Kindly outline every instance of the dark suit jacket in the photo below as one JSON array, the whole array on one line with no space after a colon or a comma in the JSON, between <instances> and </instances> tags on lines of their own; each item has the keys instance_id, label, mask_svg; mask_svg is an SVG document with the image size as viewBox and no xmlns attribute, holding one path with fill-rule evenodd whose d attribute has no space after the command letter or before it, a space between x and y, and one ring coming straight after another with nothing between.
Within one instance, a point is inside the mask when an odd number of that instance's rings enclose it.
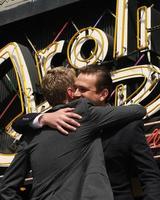
<instances>
[{"instance_id":1,"label":"dark suit jacket","mask_svg":"<svg viewBox=\"0 0 160 200\"><path fill-rule=\"evenodd\" d=\"M84 99L80 99L66 105L77 108L74 110L82 116L81 125L74 134L74 132L65 137L56 130L45 127L41 130L33 132L33 129L30 133L28 128L23 128L23 132L28 133L23 135L19 150L13 162L8 169L4 176L1 187L1 197L3 200L20 199L16 192L16 190L24 179L29 168L31 168L33 175L33 186L31 195L31 199L36 200L40 199L53 200L61 199L70 200L85 200L89 199L100 200L112 200L113 198L107 174L105 168L102 145L99 136L97 136L98 131L104 126L112 127L119 123L126 123L135 119L139 119L145 115L145 111L142 107L137 105L126 107L94 107L91 102ZM28 116L21 120L26 124L33 120ZM15 127L20 122L16 122L13 127ZM26 126L19 126L21 128Z\"/></svg>"},{"instance_id":2,"label":"dark suit jacket","mask_svg":"<svg viewBox=\"0 0 160 200\"><path fill-rule=\"evenodd\" d=\"M114 198L116 200L132 200L134 199L132 191L131 180L134 176L138 176L140 182L142 186L143 194L143 200L160 200L160 172L157 164L152 155L152 153L146 141L144 133L144 128L142 119L128 124L122 128L118 127L118 128L104 130L104 134L102 136L103 142L103 146L105 157L106 167L111 184L113 190Z\"/></svg>"}]
</instances>

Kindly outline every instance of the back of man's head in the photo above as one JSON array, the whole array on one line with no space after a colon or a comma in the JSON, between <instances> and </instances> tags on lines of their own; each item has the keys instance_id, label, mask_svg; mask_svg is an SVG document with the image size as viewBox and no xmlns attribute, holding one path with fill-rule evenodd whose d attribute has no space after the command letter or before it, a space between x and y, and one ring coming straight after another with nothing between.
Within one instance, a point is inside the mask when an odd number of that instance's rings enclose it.
<instances>
[{"instance_id":1,"label":"back of man's head","mask_svg":"<svg viewBox=\"0 0 160 200\"><path fill-rule=\"evenodd\" d=\"M75 73L73 69L71 68L67 68L63 66L60 66L47 71L43 79L42 84L42 91L44 95L44 96L51 106L56 106L54 105L65 103L67 99L67 89L69 88L73 88L74 84L75 77Z\"/></svg>"},{"instance_id":2,"label":"back of man's head","mask_svg":"<svg viewBox=\"0 0 160 200\"><path fill-rule=\"evenodd\" d=\"M107 88L109 93L108 97L109 97L113 90L113 85L111 75L108 69L105 65L106 64L97 65L99 64L91 64L93 65L89 65L81 68L78 72L78 74L79 74L96 75L97 76L97 80L96 87L97 91L99 92L106 88Z\"/></svg>"}]
</instances>

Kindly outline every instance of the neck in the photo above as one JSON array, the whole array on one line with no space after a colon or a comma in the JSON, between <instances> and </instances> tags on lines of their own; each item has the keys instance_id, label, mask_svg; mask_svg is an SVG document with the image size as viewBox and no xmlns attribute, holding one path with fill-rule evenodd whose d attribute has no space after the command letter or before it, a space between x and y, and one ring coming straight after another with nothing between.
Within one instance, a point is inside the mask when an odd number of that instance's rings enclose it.
<instances>
[{"instance_id":1,"label":"neck","mask_svg":"<svg viewBox=\"0 0 160 200\"><path fill-rule=\"evenodd\" d=\"M103 102L99 102L98 105L99 106L105 106L106 104L106 102L104 100Z\"/></svg>"}]
</instances>

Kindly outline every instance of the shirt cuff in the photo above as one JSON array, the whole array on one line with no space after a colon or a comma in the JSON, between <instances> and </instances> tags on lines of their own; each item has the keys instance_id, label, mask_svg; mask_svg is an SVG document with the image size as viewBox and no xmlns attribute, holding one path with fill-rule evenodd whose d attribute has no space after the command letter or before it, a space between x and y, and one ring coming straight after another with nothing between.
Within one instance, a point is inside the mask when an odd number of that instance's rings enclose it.
<instances>
[{"instance_id":1,"label":"shirt cuff","mask_svg":"<svg viewBox=\"0 0 160 200\"><path fill-rule=\"evenodd\" d=\"M33 121L31 126L35 129L42 128L43 126L44 125L40 124L39 119L43 114L39 114Z\"/></svg>"}]
</instances>

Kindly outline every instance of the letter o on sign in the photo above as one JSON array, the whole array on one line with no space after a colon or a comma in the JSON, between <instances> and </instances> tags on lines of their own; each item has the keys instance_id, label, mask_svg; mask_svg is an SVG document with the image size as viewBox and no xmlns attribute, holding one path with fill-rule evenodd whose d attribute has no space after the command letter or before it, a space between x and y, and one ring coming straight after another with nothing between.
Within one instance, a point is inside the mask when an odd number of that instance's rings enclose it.
<instances>
[{"instance_id":1,"label":"letter o on sign","mask_svg":"<svg viewBox=\"0 0 160 200\"><path fill-rule=\"evenodd\" d=\"M105 58L108 53L110 54L113 48L113 41L111 37L112 36L107 36L103 31L97 28L89 27L80 30L76 33L74 34L69 43L67 49L67 57L70 64L75 68L80 68L87 65L93 64L97 62L101 63Z\"/></svg>"}]
</instances>

